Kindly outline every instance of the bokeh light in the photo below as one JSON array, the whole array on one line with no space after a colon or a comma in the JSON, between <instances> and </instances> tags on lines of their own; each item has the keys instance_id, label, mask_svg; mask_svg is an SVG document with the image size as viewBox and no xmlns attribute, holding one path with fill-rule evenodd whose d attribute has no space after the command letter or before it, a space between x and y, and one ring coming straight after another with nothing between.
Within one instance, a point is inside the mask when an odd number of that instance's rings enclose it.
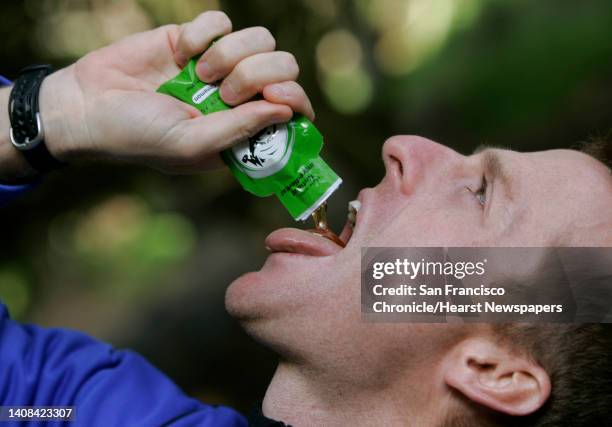
<instances>
[{"instance_id":1,"label":"bokeh light","mask_svg":"<svg viewBox=\"0 0 612 427\"><path fill-rule=\"evenodd\" d=\"M45 2L38 0L27 0L25 6L30 16L35 20L36 46L42 56L54 58L77 58L94 49L116 41L128 35L153 28L157 24L187 22L205 10L219 9L218 0L175 0L171 1L155 0L92 0L88 1L72 0L50 0Z\"/></svg>"},{"instance_id":2,"label":"bokeh light","mask_svg":"<svg viewBox=\"0 0 612 427\"><path fill-rule=\"evenodd\" d=\"M340 6L334 1L324 0L303 0L304 4L319 18L330 20L334 19L338 14L338 10Z\"/></svg>"},{"instance_id":3,"label":"bokeh light","mask_svg":"<svg viewBox=\"0 0 612 427\"><path fill-rule=\"evenodd\" d=\"M15 267L7 266L0 266L0 294L2 301L9 309L11 316L18 317L22 316L30 304L30 296L29 285L22 271Z\"/></svg>"},{"instance_id":4,"label":"bokeh light","mask_svg":"<svg viewBox=\"0 0 612 427\"><path fill-rule=\"evenodd\" d=\"M396 75L408 73L416 68L440 49L446 40L452 26L455 9L455 0L410 0L403 11L404 19L398 26L391 26L384 29L376 46L375 55L379 66L387 73Z\"/></svg>"},{"instance_id":5,"label":"bokeh light","mask_svg":"<svg viewBox=\"0 0 612 427\"><path fill-rule=\"evenodd\" d=\"M124 249L133 243L141 234L149 213L143 200L137 197L126 195L116 195L94 207L87 213L81 217L76 226L75 234L76 249L85 254L111 255L116 252Z\"/></svg>"},{"instance_id":6,"label":"bokeh light","mask_svg":"<svg viewBox=\"0 0 612 427\"><path fill-rule=\"evenodd\" d=\"M330 103L336 111L346 114L354 114L365 110L372 100L373 94L373 88L370 76L361 67L345 72L329 73L323 77L322 87Z\"/></svg>"},{"instance_id":7,"label":"bokeh light","mask_svg":"<svg viewBox=\"0 0 612 427\"><path fill-rule=\"evenodd\" d=\"M139 0L139 4L154 18L157 24L179 23L188 22L201 13L207 10L217 10L221 7L219 0L174 0L170 1L166 0Z\"/></svg>"},{"instance_id":8,"label":"bokeh light","mask_svg":"<svg viewBox=\"0 0 612 427\"><path fill-rule=\"evenodd\" d=\"M328 100L335 110L345 114L351 114L363 111L371 102L373 94L373 85L370 77L363 67L363 50L359 40L353 33L344 29L337 29L327 33L319 40L316 50L316 58L323 90Z\"/></svg>"},{"instance_id":9,"label":"bokeh light","mask_svg":"<svg viewBox=\"0 0 612 427\"><path fill-rule=\"evenodd\" d=\"M143 199L132 195L116 195L102 202L80 217L73 229L76 254L86 262L102 266L118 263L126 268L134 270L147 269L151 272L164 267L165 263L178 261L188 254L193 247L196 237L193 226L186 218L175 212L153 212Z\"/></svg>"},{"instance_id":10,"label":"bokeh light","mask_svg":"<svg viewBox=\"0 0 612 427\"><path fill-rule=\"evenodd\" d=\"M403 75L413 71L439 51L444 45L453 30L467 28L475 21L485 0L357 0L356 5L360 16L377 33L377 38L373 53L378 65L383 72L392 75Z\"/></svg>"},{"instance_id":11,"label":"bokeh light","mask_svg":"<svg viewBox=\"0 0 612 427\"><path fill-rule=\"evenodd\" d=\"M361 63L363 55L362 48L359 41L356 36L347 30L342 29L338 29L329 32L322 37L318 43L316 50L316 56L318 67L325 73L345 73L354 71Z\"/></svg>"}]
</instances>

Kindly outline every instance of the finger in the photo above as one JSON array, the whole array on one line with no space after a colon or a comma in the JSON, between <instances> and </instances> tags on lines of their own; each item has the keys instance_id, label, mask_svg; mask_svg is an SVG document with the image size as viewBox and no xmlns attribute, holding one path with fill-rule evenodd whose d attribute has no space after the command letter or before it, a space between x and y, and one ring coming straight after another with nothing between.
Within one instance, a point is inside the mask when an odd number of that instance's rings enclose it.
<instances>
[{"instance_id":1,"label":"finger","mask_svg":"<svg viewBox=\"0 0 612 427\"><path fill-rule=\"evenodd\" d=\"M261 100L247 103L230 110L226 110L209 115L182 121L165 136L169 140L164 143L175 148L177 157L182 160L187 168L196 168L209 161L217 153L255 134L262 129L273 124L287 122L292 116L292 110L287 106Z\"/></svg>"},{"instance_id":2,"label":"finger","mask_svg":"<svg viewBox=\"0 0 612 427\"><path fill-rule=\"evenodd\" d=\"M298 77L299 72L299 68L294 56L287 52L276 51L258 54L243 59L223 81L220 88L220 95L225 102L231 105L236 105L250 99L256 94L262 91L264 87L270 84L294 80Z\"/></svg>"},{"instance_id":3,"label":"finger","mask_svg":"<svg viewBox=\"0 0 612 427\"><path fill-rule=\"evenodd\" d=\"M286 81L286 82L271 84L264 87L263 92L264 99L270 102L289 106L294 111L303 114L312 121L314 122L315 114L311 103L303 88L296 81Z\"/></svg>"},{"instance_id":4,"label":"finger","mask_svg":"<svg viewBox=\"0 0 612 427\"><path fill-rule=\"evenodd\" d=\"M202 81L209 82L214 82L226 76L239 62L248 57L260 53L274 51L276 43L270 31L263 27L253 27L238 31L223 37L219 40L204 53L200 59L196 68L196 72Z\"/></svg>"},{"instance_id":5,"label":"finger","mask_svg":"<svg viewBox=\"0 0 612 427\"><path fill-rule=\"evenodd\" d=\"M175 62L181 67L185 66L190 58L206 50L215 38L230 33L232 29L232 23L225 13L218 11L208 11L201 14L191 22L182 25L180 32L174 51Z\"/></svg>"}]
</instances>

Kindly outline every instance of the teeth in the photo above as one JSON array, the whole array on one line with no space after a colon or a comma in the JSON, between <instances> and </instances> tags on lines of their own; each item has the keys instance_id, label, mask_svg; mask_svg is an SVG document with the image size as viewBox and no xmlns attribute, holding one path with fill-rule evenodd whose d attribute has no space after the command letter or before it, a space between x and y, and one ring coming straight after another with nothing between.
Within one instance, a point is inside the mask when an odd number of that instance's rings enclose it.
<instances>
[{"instance_id":1,"label":"teeth","mask_svg":"<svg viewBox=\"0 0 612 427\"><path fill-rule=\"evenodd\" d=\"M356 216L361 207L361 202L357 200L353 200L348 203L348 218L349 224L353 227L355 226L356 220Z\"/></svg>"}]
</instances>

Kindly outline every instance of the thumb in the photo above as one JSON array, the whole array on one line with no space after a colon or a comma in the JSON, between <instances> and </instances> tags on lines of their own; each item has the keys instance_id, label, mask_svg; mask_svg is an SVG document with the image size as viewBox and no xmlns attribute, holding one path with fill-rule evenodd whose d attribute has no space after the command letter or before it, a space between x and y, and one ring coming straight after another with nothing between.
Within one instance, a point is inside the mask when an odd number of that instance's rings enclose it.
<instances>
[{"instance_id":1,"label":"thumb","mask_svg":"<svg viewBox=\"0 0 612 427\"><path fill-rule=\"evenodd\" d=\"M194 170L202 169L218 153L255 134L264 128L273 124L288 122L293 114L291 108L285 105L276 104L261 100L243 104L232 109L181 121L167 136L175 141L168 141L169 146L173 146L179 158L184 161L180 162L187 168Z\"/></svg>"}]
</instances>

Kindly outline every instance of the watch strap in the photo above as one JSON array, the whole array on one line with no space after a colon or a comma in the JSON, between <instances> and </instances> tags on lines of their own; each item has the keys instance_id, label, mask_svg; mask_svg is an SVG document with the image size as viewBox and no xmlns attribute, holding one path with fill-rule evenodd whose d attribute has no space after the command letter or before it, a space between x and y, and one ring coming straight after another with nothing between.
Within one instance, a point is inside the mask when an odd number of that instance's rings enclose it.
<instances>
[{"instance_id":1,"label":"watch strap","mask_svg":"<svg viewBox=\"0 0 612 427\"><path fill-rule=\"evenodd\" d=\"M39 108L39 102L40 88L45 77L53 72L53 68L48 65L33 65L25 68L21 71L12 88L9 103L9 112L11 127L11 140L14 146L18 149L33 168L41 173L62 167L63 163L54 158L50 153L44 141L44 133Z\"/></svg>"}]
</instances>

